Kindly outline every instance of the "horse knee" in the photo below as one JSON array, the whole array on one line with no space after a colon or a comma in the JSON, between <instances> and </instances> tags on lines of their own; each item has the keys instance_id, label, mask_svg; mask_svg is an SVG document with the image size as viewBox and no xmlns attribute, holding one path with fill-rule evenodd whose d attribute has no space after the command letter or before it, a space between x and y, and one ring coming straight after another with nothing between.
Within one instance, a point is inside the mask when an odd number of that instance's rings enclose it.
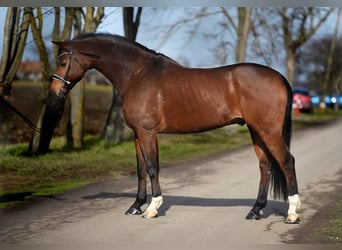
<instances>
[{"instance_id":1,"label":"horse knee","mask_svg":"<svg viewBox=\"0 0 342 250\"><path fill-rule=\"evenodd\" d=\"M158 172L159 172L156 168L156 167L152 165L148 165L147 168L147 172L149 176L151 179L156 177L158 176Z\"/></svg>"}]
</instances>

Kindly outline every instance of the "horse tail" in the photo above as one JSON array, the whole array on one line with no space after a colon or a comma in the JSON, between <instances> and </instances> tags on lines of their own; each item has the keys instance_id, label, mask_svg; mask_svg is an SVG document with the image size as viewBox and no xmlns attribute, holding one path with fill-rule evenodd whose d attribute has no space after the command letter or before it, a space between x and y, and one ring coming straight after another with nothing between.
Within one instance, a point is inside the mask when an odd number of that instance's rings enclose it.
<instances>
[{"instance_id":1,"label":"horse tail","mask_svg":"<svg viewBox=\"0 0 342 250\"><path fill-rule=\"evenodd\" d=\"M271 159L272 168L271 175L271 182L273 193L274 198L278 198L282 199L287 200L288 196L287 184L286 181L285 176L280 167L278 163L275 159ZM293 96L291 87L286 78L282 76L282 80L287 90L287 101L285 114L282 135L286 146L290 149L291 136L292 130L292 100Z\"/></svg>"},{"instance_id":2,"label":"horse tail","mask_svg":"<svg viewBox=\"0 0 342 250\"><path fill-rule=\"evenodd\" d=\"M284 120L283 133L283 138L289 150L290 148L291 137L292 131L292 108L293 96L292 89L286 78L282 76L283 82L286 87L287 91L287 102L285 116Z\"/></svg>"}]
</instances>

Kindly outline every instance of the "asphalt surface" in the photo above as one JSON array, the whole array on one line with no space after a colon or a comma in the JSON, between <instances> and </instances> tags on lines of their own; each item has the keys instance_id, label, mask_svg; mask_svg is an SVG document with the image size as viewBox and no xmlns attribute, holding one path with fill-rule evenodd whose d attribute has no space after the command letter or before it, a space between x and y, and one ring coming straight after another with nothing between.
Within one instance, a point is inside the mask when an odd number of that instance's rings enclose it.
<instances>
[{"instance_id":1,"label":"asphalt surface","mask_svg":"<svg viewBox=\"0 0 342 250\"><path fill-rule=\"evenodd\" d=\"M292 230L305 224L313 214L329 201L329 195L339 183L342 171L341 151L342 145L342 120L340 119L332 123L295 132L292 137L291 151L296 158L296 169L302 205L298 212L301 217L301 225L288 225L283 222L286 215L288 206L286 202L274 200L269 196L268 206L264 210L264 218L258 221L245 220L245 216L254 204L258 188L259 176L258 163L252 146L168 167L161 170L160 181L165 201L159 210L159 217L154 219L144 219L139 216L127 216L123 213L133 203L137 184L136 177L126 177L94 184L32 203L28 206L0 212L0 243L3 249L28 249L28 245L36 249L61 249L65 244L71 249L99 248L99 246L113 246L113 249L144 249L183 246L188 248L223 247L230 245L275 244L285 244L293 237Z\"/></svg>"}]
</instances>

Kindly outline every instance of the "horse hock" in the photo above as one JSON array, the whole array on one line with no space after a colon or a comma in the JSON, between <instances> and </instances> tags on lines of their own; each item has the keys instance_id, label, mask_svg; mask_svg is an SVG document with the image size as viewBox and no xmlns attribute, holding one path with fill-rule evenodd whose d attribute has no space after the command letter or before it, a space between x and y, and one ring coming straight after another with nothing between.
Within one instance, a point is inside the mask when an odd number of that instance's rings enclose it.
<instances>
[{"instance_id":1,"label":"horse hock","mask_svg":"<svg viewBox=\"0 0 342 250\"><path fill-rule=\"evenodd\" d=\"M154 218L158 216L158 210L160 206L161 206L163 202L163 197L161 196L157 196L159 197L152 197L151 203L149 205L143 214L143 218Z\"/></svg>"}]
</instances>

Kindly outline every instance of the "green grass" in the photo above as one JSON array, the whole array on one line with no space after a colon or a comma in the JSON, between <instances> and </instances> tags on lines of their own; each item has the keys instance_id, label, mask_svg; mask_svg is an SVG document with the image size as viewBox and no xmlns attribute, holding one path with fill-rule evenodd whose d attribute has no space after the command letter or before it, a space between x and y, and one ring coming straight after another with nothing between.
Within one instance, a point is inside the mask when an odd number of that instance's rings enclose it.
<instances>
[{"instance_id":1,"label":"green grass","mask_svg":"<svg viewBox=\"0 0 342 250\"><path fill-rule=\"evenodd\" d=\"M337 118L338 117L342 116L342 109L338 110L339 111L334 111L330 109L328 109L324 112L320 112L319 110L315 110L314 114L301 113L299 117L294 116L293 114L293 119L294 129L298 129L307 127L312 126L321 125L326 123Z\"/></svg>"},{"instance_id":2,"label":"green grass","mask_svg":"<svg viewBox=\"0 0 342 250\"><path fill-rule=\"evenodd\" d=\"M341 217L342 211L342 198L335 200L333 207L334 210L329 210L327 213L328 222L325 223L328 224L319 229L321 235L324 235L326 239L333 243L342 243L342 215Z\"/></svg>"},{"instance_id":3,"label":"green grass","mask_svg":"<svg viewBox=\"0 0 342 250\"><path fill-rule=\"evenodd\" d=\"M45 155L37 155L27 153L27 144L0 146L0 207L5 207L11 204L15 204L19 201L39 196L45 196L61 192L106 178L114 178L136 173L136 161L134 143L131 141L127 141L120 144L112 144L104 141L93 135L89 135L84 138L85 144L82 149L76 149L64 148L64 138L54 138L51 143L52 152ZM162 166L167 163L188 160L194 157L209 155L213 153L227 150L251 143L246 126L234 128L231 132L227 128L223 128L208 132L199 134L181 135L160 135L159 139L160 157L160 161Z\"/></svg>"}]
</instances>

